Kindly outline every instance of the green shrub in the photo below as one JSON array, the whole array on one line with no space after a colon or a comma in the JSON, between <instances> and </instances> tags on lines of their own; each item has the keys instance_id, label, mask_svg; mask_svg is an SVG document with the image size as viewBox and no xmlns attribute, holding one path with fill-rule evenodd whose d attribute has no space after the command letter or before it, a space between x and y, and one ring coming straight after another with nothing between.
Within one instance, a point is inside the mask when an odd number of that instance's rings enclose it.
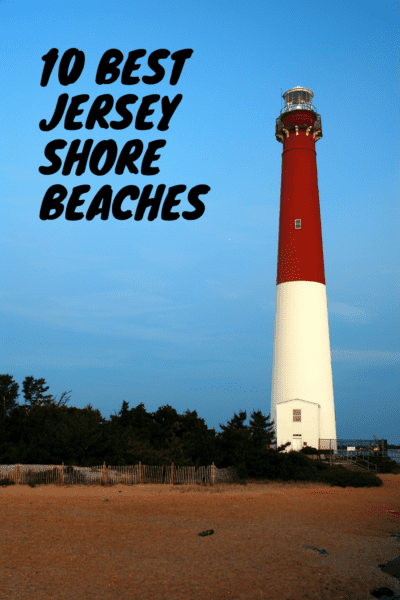
<instances>
[{"instance_id":1,"label":"green shrub","mask_svg":"<svg viewBox=\"0 0 400 600\"><path fill-rule=\"evenodd\" d=\"M43 486L47 483L51 484L60 482L61 480L60 470L56 466L54 468L45 472L42 471L38 472L33 471L29 469L25 477L25 480L28 485L33 488L37 485Z\"/></svg>"},{"instance_id":2,"label":"green shrub","mask_svg":"<svg viewBox=\"0 0 400 600\"><path fill-rule=\"evenodd\" d=\"M318 454L322 452L323 453L327 451L321 451L316 449L316 448L309 446L304 446L300 451L300 453L305 454L309 454L314 455Z\"/></svg>"},{"instance_id":3,"label":"green shrub","mask_svg":"<svg viewBox=\"0 0 400 600\"><path fill-rule=\"evenodd\" d=\"M244 478L239 477L237 473L231 480L231 483L234 484L238 484L244 486L248 485L247 484L247 480Z\"/></svg>"},{"instance_id":4,"label":"green shrub","mask_svg":"<svg viewBox=\"0 0 400 600\"><path fill-rule=\"evenodd\" d=\"M11 480L11 479L7 477L5 478L0 479L0 486L2 486L15 485L15 481Z\"/></svg>"},{"instance_id":5,"label":"green shrub","mask_svg":"<svg viewBox=\"0 0 400 600\"><path fill-rule=\"evenodd\" d=\"M323 455L329 456L329 455L331 451L328 449L317 449L313 447L309 446L304 446L299 452L300 454L311 455L318 455L325 454ZM333 454L333 449L332 451Z\"/></svg>"},{"instance_id":6,"label":"green shrub","mask_svg":"<svg viewBox=\"0 0 400 600\"><path fill-rule=\"evenodd\" d=\"M321 482L329 484L332 486L347 487L379 487L384 484L382 480L371 472L352 471L339 465L338 467L330 468L324 472L320 473Z\"/></svg>"},{"instance_id":7,"label":"green shrub","mask_svg":"<svg viewBox=\"0 0 400 600\"><path fill-rule=\"evenodd\" d=\"M376 473L387 473L400 474L400 463L388 457L369 455L361 456L363 455L358 455L358 457L368 461L371 464L377 466ZM363 462L360 462L361 465L367 465Z\"/></svg>"},{"instance_id":8,"label":"green shrub","mask_svg":"<svg viewBox=\"0 0 400 600\"><path fill-rule=\"evenodd\" d=\"M68 465L64 467L64 483L84 484L86 483L86 479L84 475L84 474L79 471L74 471L73 467L72 465ZM102 481L101 484L104 485L104 481Z\"/></svg>"},{"instance_id":9,"label":"green shrub","mask_svg":"<svg viewBox=\"0 0 400 600\"><path fill-rule=\"evenodd\" d=\"M347 487L377 487L383 484L382 480L370 471L352 471L340 465L330 465L329 461L324 462L311 459L306 455L319 453L310 447L309 451L304 451L284 453L271 449L261 451L249 456L233 465L236 471L236 476L232 482L236 483L249 479L253 481L269 480L274 481L284 481L324 483L332 486ZM389 461L396 465L395 461ZM384 465L388 464L387 459Z\"/></svg>"}]
</instances>

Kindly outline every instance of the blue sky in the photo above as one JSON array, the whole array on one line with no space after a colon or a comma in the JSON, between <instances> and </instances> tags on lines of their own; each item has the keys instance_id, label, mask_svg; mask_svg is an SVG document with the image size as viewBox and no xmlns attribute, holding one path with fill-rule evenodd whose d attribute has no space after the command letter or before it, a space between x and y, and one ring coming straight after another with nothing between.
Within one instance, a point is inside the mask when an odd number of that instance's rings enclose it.
<instances>
[{"instance_id":1,"label":"blue sky","mask_svg":"<svg viewBox=\"0 0 400 600\"><path fill-rule=\"evenodd\" d=\"M43 2L0 2L2 106L2 142L0 146L1 246L1 319L0 372L12 374L21 388L25 376L44 377L56 399L71 389L69 405L82 408L90 402L107 419L127 400L131 409L142 401L149 413L168 403L181 414L192 409L217 431L239 410L270 412L282 146L274 138L274 128L281 106L281 93L297 85L312 89L324 136L316 145L338 438L387 438L390 443L400 443L399 310L399 96L398 91L399 3L352 1L321 2L185 1ZM196 220L155 221L127 219L65 221L65 212L58 219L41 221L38 214L45 191L53 184L64 184L70 196L74 185L91 185L80 211L85 212L96 192L108 183L115 193L125 186L187 185L174 212L193 211L186 192L199 184L209 185L203 216ZM93 175L88 169L82 176L42 175L37 169L50 163L43 154L47 142L57 139L115 139L119 150L129 139L167 140L159 154L157 175ZM116 100L129 92L140 97L131 108L135 119L140 100L146 95L183 96L166 132L157 130L162 102L153 105L152 130L107 129L64 131L62 123L50 133L39 130L39 121L51 119L59 94L91 96L78 120L85 121L93 99L107 92ZM122 51L125 60L132 49L147 49L136 76L153 75L146 62L151 51L193 49L176 86L170 86L171 58L161 61L167 73L158 85L95 85L95 72L102 54L112 47ZM77 82L67 87L59 85L55 70L47 87L40 87L43 54L56 47L60 55L73 46L85 52L85 68ZM136 203L127 199L122 208L135 210ZM107 120L121 120L114 108Z\"/></svg>"}]
</instances>

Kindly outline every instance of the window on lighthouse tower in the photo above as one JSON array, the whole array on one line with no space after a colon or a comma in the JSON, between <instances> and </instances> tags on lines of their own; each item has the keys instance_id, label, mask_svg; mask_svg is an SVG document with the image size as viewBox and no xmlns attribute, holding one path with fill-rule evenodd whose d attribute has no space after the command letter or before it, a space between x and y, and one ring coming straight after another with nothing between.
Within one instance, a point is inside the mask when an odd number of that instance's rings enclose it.
<instances>
[{"instance_id":1,"label":"window on lighthouse tower","mask_svg":"<svg viewBox=\"0 0 400 600\"><path fill-rule=\"evenodd\" d=\"M301 229L301 219L295 219L295 229Z\"/></svg>"}]
</instances>

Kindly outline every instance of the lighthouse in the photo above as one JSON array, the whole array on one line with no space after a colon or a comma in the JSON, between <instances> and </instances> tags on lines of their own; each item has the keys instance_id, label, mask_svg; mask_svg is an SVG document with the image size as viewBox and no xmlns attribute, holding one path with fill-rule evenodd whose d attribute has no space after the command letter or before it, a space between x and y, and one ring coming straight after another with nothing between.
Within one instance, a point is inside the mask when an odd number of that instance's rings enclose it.
<instances>
[{"instance_id":1,"label":"lighthouse","mask_svg":"<svg viewBox=\"0 0 400 600\"><path fill-rule=\"evenodd\" d=\"M275 135L278 142L283 143L279 228L277 276L271 404L271 417L275 423L277 446L290 441L286 451L299 450L306 445L319 449L319 440L335 440L320 446L336 448L336 431L327 302L315 145L322 136L321 118L313 104L313 92L307 88L294 87L283 94L285 103L276 122Z\"/></svg>"}]
</instances>

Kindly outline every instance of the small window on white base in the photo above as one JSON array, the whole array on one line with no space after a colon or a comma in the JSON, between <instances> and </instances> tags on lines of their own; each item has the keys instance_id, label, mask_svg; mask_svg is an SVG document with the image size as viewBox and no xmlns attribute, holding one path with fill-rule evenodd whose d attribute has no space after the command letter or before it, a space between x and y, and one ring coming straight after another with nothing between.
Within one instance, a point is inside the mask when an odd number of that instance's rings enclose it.
<instances>
[{"instance_id":1,"label":"small window on white base","mask_svg":"<svg viewBox=\"0 0 400 600\"><path fill-rule=\"evenodd\" d=\"M295 219L295 229L301 229L301 219Z\"/></svg>"},{"instance_id":2,"label":"small window on white base","mask_svg":"<svg viewBox=\"0 0 400 600\"><path fill-rule=\"evenodd\" d=\"M293 409L293 422L301 422L301 409Z\"/></svg>"}]
</instances>

